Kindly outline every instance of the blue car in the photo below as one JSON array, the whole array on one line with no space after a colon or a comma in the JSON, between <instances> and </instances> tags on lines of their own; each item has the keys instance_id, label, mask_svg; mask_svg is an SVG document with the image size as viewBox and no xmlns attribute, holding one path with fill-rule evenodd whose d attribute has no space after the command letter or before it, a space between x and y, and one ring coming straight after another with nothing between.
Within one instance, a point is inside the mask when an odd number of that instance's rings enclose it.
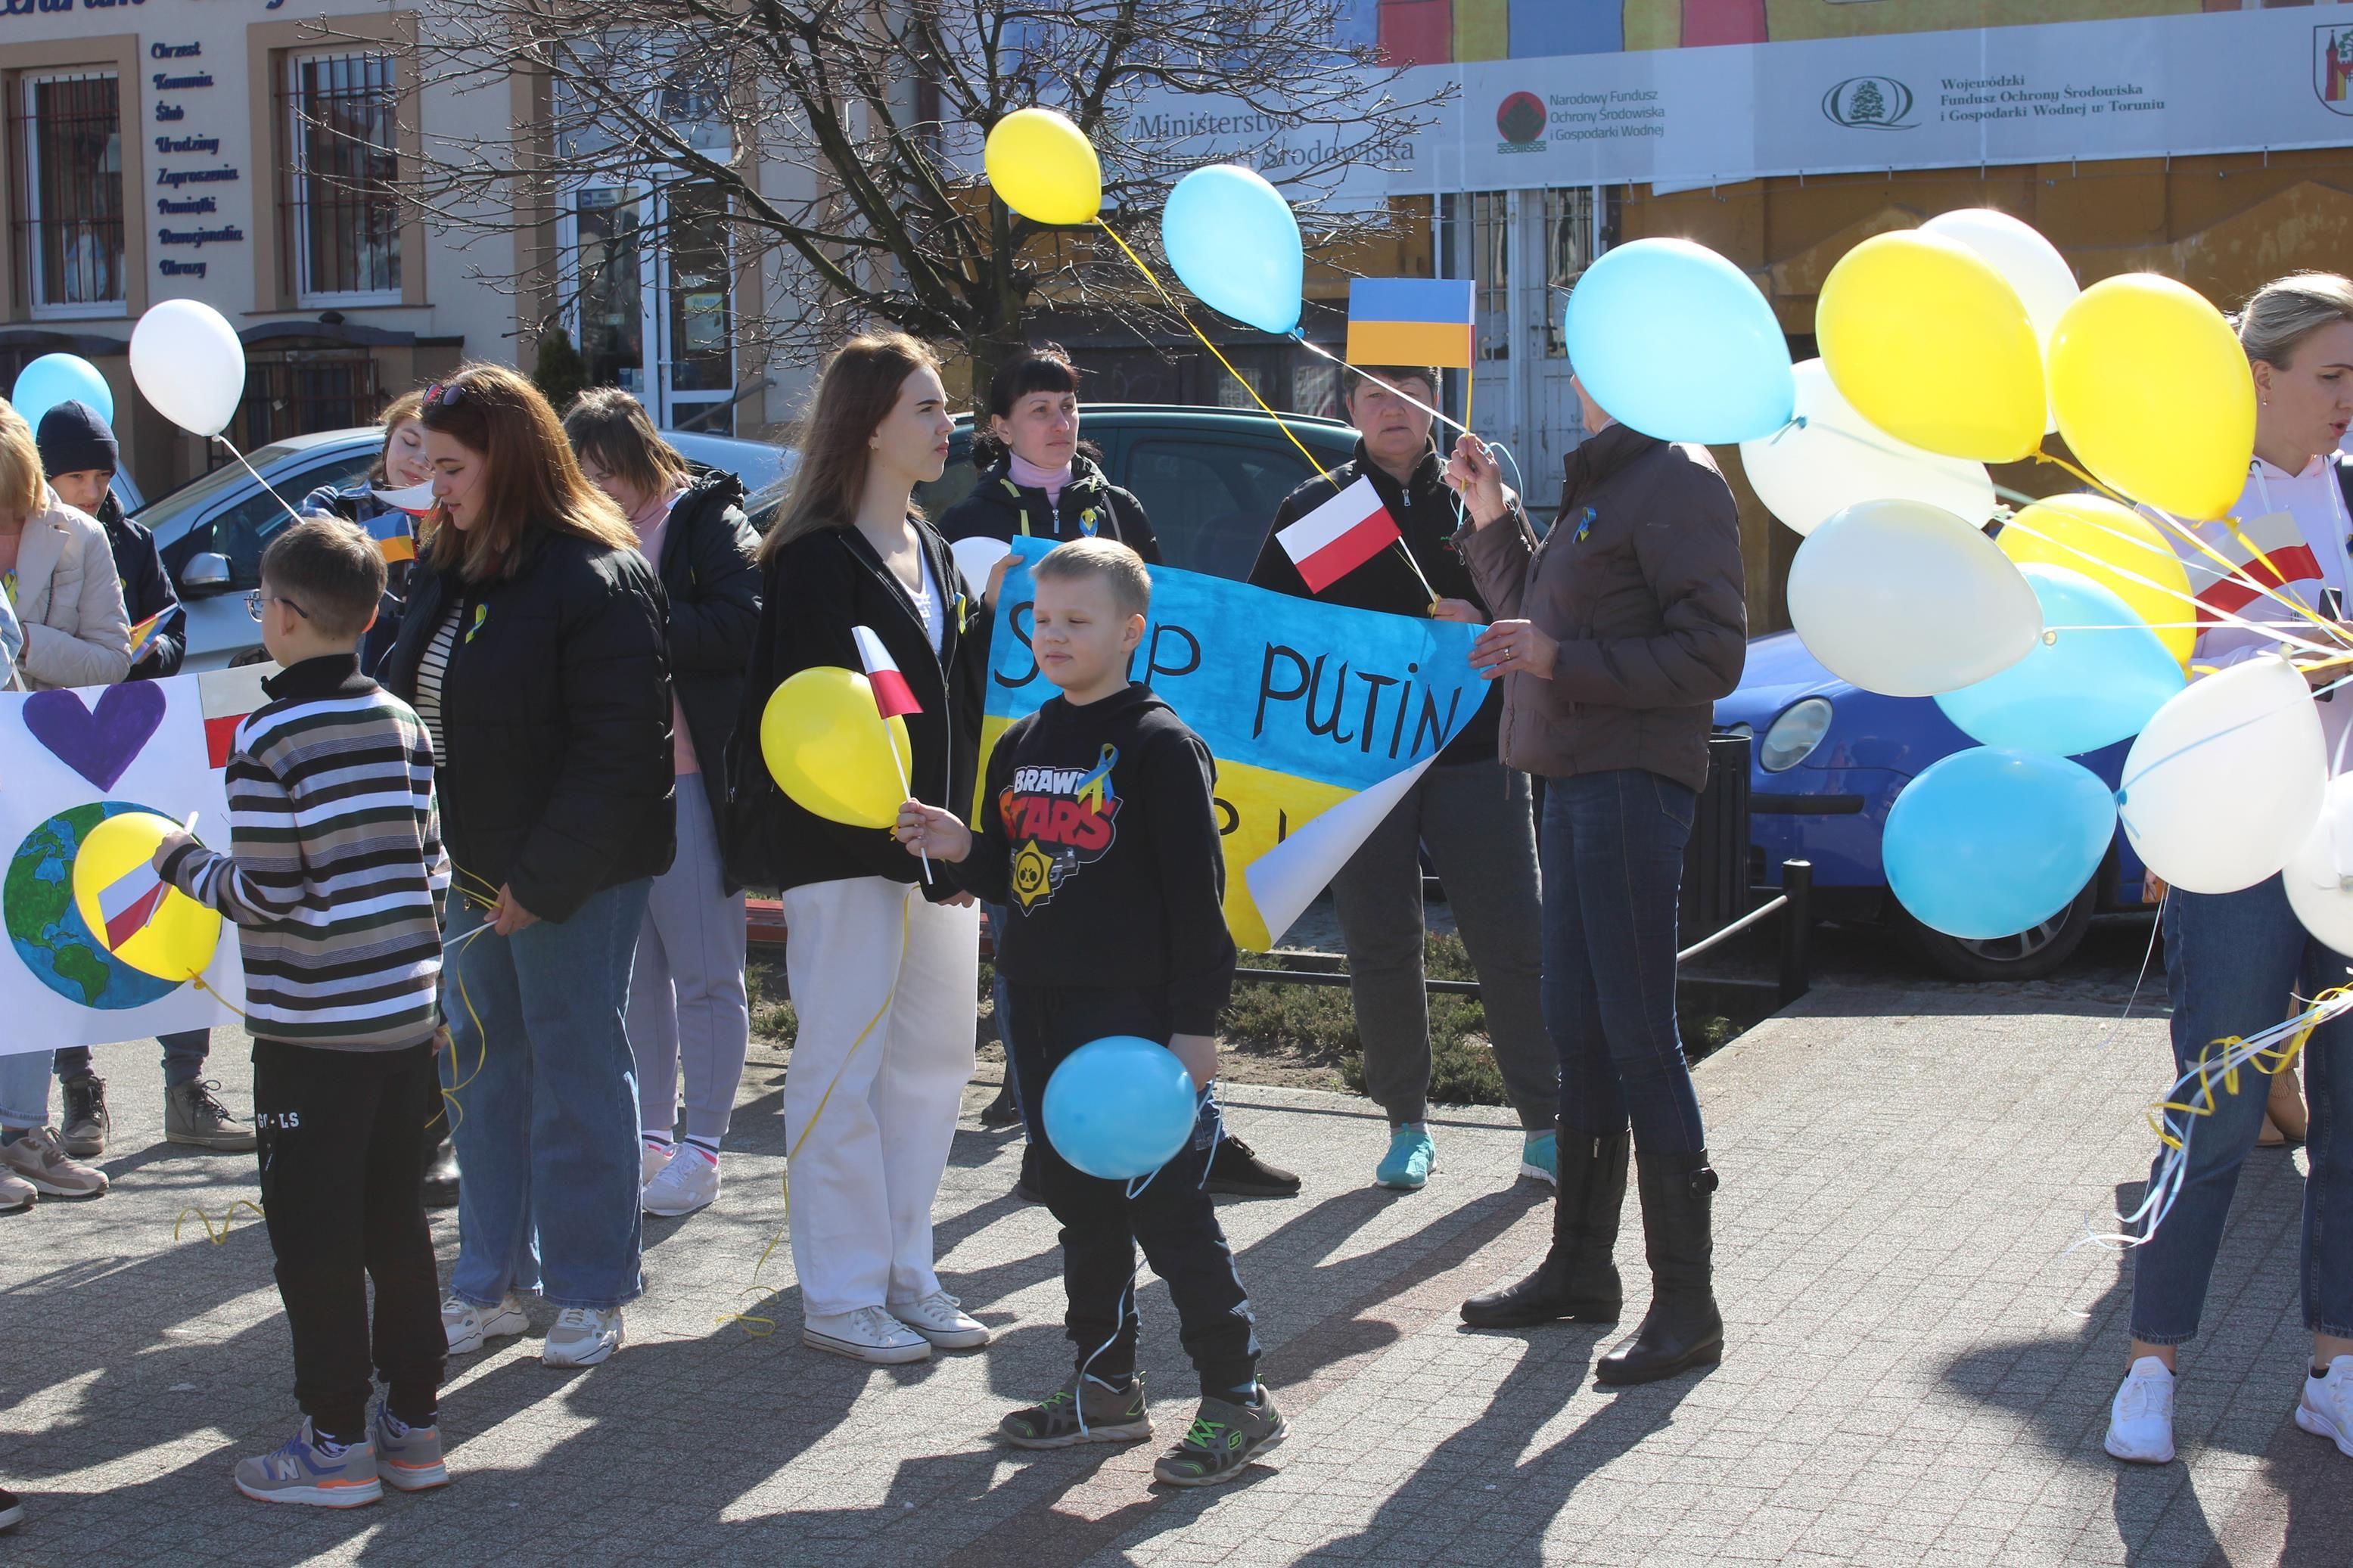
<instances>
[{"instance_id":1,"label":"blue car","mask_svg":"<svg viewBox=\"0 0 2353 1568\"><path fill-rule=\"evenodd\" d=\"M1751 737L1751 883L1777 888L1783 861L1801 858L1813 865L1814 910L1824 920L1888 923L1904 931L1931 964L1950 976L1968 980L2024 979L2049 973L2074 952L2096 914L2143 910L2144 868L2121 832L2095 876L2069 908L2029 931L1994 941L1962 940L1928 930L1908 916L1888 889L1880 844L1889 807L1908 781L1936 760L1976 744L1929 699L1890 697L1864 691L1831 674L1808 652L1795 633L1783 632L1752 641L1740 689L1715 705L1717 729ZM2127 741L2077 759L2115 787L2129 744Z\"/></svg>"}]
</instances>

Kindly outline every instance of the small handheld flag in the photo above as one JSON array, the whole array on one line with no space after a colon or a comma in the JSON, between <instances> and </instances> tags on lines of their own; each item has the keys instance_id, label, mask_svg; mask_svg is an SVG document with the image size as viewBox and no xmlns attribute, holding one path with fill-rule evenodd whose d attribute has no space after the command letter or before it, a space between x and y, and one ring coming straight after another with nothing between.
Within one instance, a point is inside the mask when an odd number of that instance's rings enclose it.
<instances>
[{"instance_id":1,"label":"small handheld flag","mask_svg":"<svg viewBox=\"0 0 2353 1568\"><path fill-rule=\"evenodd\" d=\"M149 863L140 862L99 892L99 904L104 924L103 940L109 952L116 951L150 923L160 908L168 888Z\"/></svg>"},{"instance_id":2,"label":"small handheld flag","mask_svg":"<svg viewBox=\"0 0 2353 1568\"><path fill-rule=\"evenodd\" d=\"M1441 368L1472 368L1474 363L1475 315L1472 280L1450 279L1358 279L1351 280L1345 358L1355 365L1428 365Z\"/></svg>"},{"instance_id":3,"label":"small handheld flag","mask_svg":"<svg viewBox=\"0 0 2353 1568\"><path fill-rule=\"evenodd\" d=\"M860 624L851 628L852 637L882 721L923 711L901 669L874 630ZM903 795L911 798L913 793L894 744L891 751ZM922 856L926 884L932 881L927 854Z\"/></svg>"},{"instance_id":4,"label":"small handheld flag","mask_svg":"<svg viewBox=\"0 0 2353 1568\"><path fill-rule=\"evenodd\" d=\"M1313 593L1319 594L1388 546L1402 543L1402 533L1381 500L1369 478L1360 478L1326 502L1277 533L1277 539Z\"/></svg>"},{"instance_id":5,"label":"small handheld flag","mask_svg":"<svg viewBox=\"0 0 2353 1568\"><path fill-rule=\"evenodd\" d=\"M161 619L170 612L162 610L130 627L129 648L132 662L135 664L142 658Z\"/></svg>"},{"instance_id":6,"label":"small handheld flag","mask_svg":"<svg viewBox=\"0 0 2353 1568\"><path fill-rule=\"evenodd\" d=\"M902 673L875 632L864 626L852 626L852 634L865 674L874 693L879 710L884 719L923 711Z\"/></svg>"}]
</instances>

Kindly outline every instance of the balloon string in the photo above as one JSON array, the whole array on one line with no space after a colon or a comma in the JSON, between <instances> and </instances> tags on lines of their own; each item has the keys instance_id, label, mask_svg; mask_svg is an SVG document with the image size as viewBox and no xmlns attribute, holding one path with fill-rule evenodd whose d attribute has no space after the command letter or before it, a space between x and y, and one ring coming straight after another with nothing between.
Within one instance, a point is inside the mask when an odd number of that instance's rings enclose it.
<instances>
[{"instance_id":1,"label":"balloon string","mask_svg":"<svg viewBox=\"0 0 2353 1568\"><path fill-rule=\"evenodd\" d=\"M1274 420L1284 435L1314 468L1319 479L1328 477L1328 472L1299 438L1282 418L1260 395L1254 385L1231 364L1215 344L1203 333L1148 266L1100 216L1093 220L1132 262L1152 288L1265 414Z\"/></svg>"},{"instance_id":2,"label":"balloon string","mask_svg":"<svg viewBox=\"0 0 2353 1568\"><path fill-rule=\"evenodd\" d=\"M227 1238L235 1213L240 1207L248 1209L266 1223L266 1215L259 1202L241 1198L230 1202L220 1219L219 1230L216 1233L212 1220L200 1205L183 1209L175 1219L172 1239L177 1243L185 1219L192 1215L198 1218L210 1242L216 1246L223 1244Z\"/></svg>"},{"instance_id":3,"label":"balloon string","mask_svg":"<svg viewBox=\"0 0 2353 1568\"><path fill-rule=\"evenodd\" d=\"M786 1236L789 1226L789 1175L791 1163L822 1117L850 1061L888 1015L895 1000L911 941L912 900L918 896L911 887L902 900L901 957L894 967L892 984L874 1014L852 1041L807 1120L786 1151L785 1170L780 1173L780 1194L786 1205L786 1218L764 1247L751 1272L753 1283L736 1292L739 1297L756 1289L757 1277ZM772 1320L739 1312L717 1315L714 1322L742 1321L754 1337L764 1337L776 1327ZM764 1329L750 1331L750 1324L765 1324Z\"/></svg>"},{"instance_id":4,"label":"balloon string","mask_svg":"<svg viewBox=\"0 0 2353 1568\"><path fill-rule=\"evenodd\" d=\"M237 447L223 434L216 434L212 438L223 446L287 513L289 517L297 522L301 521L301 516L269 482Z\"/></svg>"},{"instance_id":5,"label":"balloon string","mask_svg":"<svg viewBox=\"0 0 2353 1568\"><path fill-rule=\"evenodd\" d=\"M1410 396L1389 383L1376 376L1309 340L1301 332L1294 331L1291 335L1301 346L1374 384L1381 386L1409 405L1430 416L1436 422L1465 434L1473 434L1469 424L1451 419L1437 409ZM1470 413L1468 395L1466 391L1466 421ZM1475 380L1475 366L1470 374Z\"/></svg>"}]
</instances>

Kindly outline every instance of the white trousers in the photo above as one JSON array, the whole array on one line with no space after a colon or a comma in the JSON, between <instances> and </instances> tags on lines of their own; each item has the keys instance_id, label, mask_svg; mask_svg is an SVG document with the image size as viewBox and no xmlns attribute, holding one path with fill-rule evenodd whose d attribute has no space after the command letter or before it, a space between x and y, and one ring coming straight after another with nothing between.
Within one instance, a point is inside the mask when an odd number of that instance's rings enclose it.
<instances>
[{"instance_id":1,"label":"white trousers","mask_svg":"<svg viewBox=\"0 0 2353 1568\"><path fill-rule=\"evenodd\" d=\"M932 1206L948 1159L964 1087L973 1073L977 996L977 909L933 905L917 886L858 877L798 887L782 894L788 928L786 971L798 1026L783 1100L788 1163L790 1236L806 1314L816 1316L917 1300L939 1288L933 1262Z\"/></svg>"}]
</instances>

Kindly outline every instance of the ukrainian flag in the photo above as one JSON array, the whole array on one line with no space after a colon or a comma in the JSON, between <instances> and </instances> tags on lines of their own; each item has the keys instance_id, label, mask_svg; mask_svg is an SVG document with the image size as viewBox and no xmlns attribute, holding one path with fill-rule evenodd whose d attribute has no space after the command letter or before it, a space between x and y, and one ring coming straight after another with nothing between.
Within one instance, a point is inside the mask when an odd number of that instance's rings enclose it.
<instances>
[{"instance_id":1,"label":"ukrainian flag","mask_svg":"<svg viewBox=\"0 0 2353 1568\"><path fill-rule=\"evenodd\" d=\"M1466 279L1357 279L1351 281L1345 359L1356 365L1430 365L1441 368L1469 368L1473 365L1474 332L1473 281Z\"/></svg>"}]
</instances>

